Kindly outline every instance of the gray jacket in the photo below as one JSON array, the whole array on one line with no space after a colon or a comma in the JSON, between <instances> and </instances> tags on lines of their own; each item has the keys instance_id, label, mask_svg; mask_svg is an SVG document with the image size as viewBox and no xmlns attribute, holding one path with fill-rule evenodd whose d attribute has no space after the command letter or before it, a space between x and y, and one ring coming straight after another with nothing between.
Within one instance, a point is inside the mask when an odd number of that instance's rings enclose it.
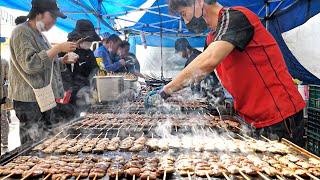
<instances>
[{"instance_id":1,"label":"gray jacket","mask_svg":"<svg viewBox=\"0 0 320 180\"><path fill-rule=\"evenodd\" d=\"M23 74L28 80L32 85L36 89L44 87L48 85L50 81L50 76L52 63L53 59L48 58L46 51L52 47L47 41L45 37L37 31L32 29L28 24L27 22L17 26L13 31L11 36L10 43L11 59L10 63L9 78L10 85L9 86L9 98L13 100L25 102L37 102L33 91L29 84L25 81L13 63L14 62ZM64 92L61 75L61 69L63 66L58 58L54 58L54 68L52 83L52 87L54 94L56 98L62 98Z\"/></svg>"}]
</instances>

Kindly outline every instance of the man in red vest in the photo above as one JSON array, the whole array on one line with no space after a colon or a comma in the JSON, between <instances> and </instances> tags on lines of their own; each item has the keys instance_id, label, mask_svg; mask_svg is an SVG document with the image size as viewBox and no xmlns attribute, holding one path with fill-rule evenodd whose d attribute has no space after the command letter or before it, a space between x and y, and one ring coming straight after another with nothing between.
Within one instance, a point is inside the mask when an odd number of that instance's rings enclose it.
<instances>
[{"instance_id":1,"label":"man in red vest","mask_svg":"<svg viewBox=\"0 0 320 180\"><path fill-rule=\"evenodd\" d=\"M193 81L198 81L216 69L218 75L223 85L234 98L234 107L237 112L246 122L252 126L256 135L265 135L272 139L279 138L286 138L301 146L304 146L303 135L303 115L302 111L306 104L299 93L289 73L282 54L278 45L272 35L268 32L260 21L258 16L249 10L243 7L223 7L214 0L169 0L169 6L172 11L180 14L184 20L188 29L196 33L204 32L208 28L215 31L213 42L208 47L205 51L201 54L180 73L168 84L156 92L150 92L145 100L145 104L149 106L157 106L160 98L165 99L175 92L185 87Z\"/></svg>"}]
</instances>

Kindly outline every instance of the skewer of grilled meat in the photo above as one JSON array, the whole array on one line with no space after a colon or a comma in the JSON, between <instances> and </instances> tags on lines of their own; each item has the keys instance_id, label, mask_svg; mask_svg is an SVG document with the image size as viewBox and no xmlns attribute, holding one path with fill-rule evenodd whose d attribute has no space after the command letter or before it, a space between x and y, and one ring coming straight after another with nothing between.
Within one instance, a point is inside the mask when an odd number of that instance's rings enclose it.
<instances>
[{"instance_id":1,"label":"skewer of grilled meat","mask_svg":"<svg viewBox=\"0 0 320 180\"><path fill-rule=\"evenodd\" d=\"M157 179L157 175L159 160L159 159L155 157L149 158L151 157L147 158L146 157L145 163L142 169L141 170L142 172L140 174L140 179L143 180L149 179L150 180L155 180Z\"/></svg>"},{"instance_id":2,"label":"skewer of grilled meat","mask_svg":"<svg viewBox=\"0 0 320 180\"><path fill-rule=\"evenodd\" d=\"M195 170L195 174L199 177L206 177L208 174L208 176L212 176L213 175L212 168L210 166L209 162L204 159L200 158L198 159L193 159L193 162Z\"/></svg>"},{"instance_id":3,"label":"skewer of grilled meat","mask_svg":"<svg viewBox=\"0 0 320 180\"><path fill-rule=\"evenodd\" d=\"M128 137L124 139L123 139L120 144L119 148L122 150L128 150L133 146L135 139L134 137Z\"/></svg>"},{"instance_id":4,"label":"skewer of grilled meat","mask_svg":"<svg viewBox=\"0 0 320 180\"><path fill-rule=\"evenodd\" d=\"M175 165L176 169L180 175L180 176L185 177L189 175L193 175L195 172L195 167L193 161L193 157L188 155L180 155L177 160Z\"/></svg>"},{"instance_id":5,"label":"skewer of grilled meat","mask_svg":"<svg viewBox=\"0 0 320 180\"><path fill-rule=\"evenodd\" d=\"M106 150L107 150L107 146L108 146L110 140L107 138L102 138L104 139L100 139L97 143L94 149L93 148L93 152L101 153L102 152Z\"/></svg>"},{"instance_id":6,"label":"skewer of grilled meat","mask_svg":"<svg viewBox=\"0 0 320 180\"><path fill-rule=\"evenodd\" d=\"M168 156L164 156L160 158L160 161L158 167L157 176L161 176L165 174L163 173L170 174L171 174L175 172L175 170L174 165L175 161L174 157L167 155Z\"/></svg>"},{"instance_id":7,"label":"skewer of grilled meat","mask_svg":"<svg viewBox=\"0 0 320 180\"><path fill-rule=\"evenodd\" d=\"M220 160L223 166L227 171L228 173L233 174L239 174L240 167L241 167L239 163L234 159L233 158L232 156L225 154L220 157Z\"/></svg>"},{"instance_id":8,"label":"skewer of grilled meat","mask_svg":"<svg viewBox=\"0 0 320 180\"><path fill-rule=\"evenodd\" d=\"M132 147L129 148L129 151L134 152L138 152L143 150L146 142L148 140L143 136L140 137L134 141L134 145L133 143Z\"/></svg>"},{"instance_id":9,"label":"skewer of grilled meat","mask_svg":"<svg viewBox=\"0 0 320 180\"><path fill-rule=\"evenodd\" d=\"M14 176L20 176L26 171L30 169L36 165L40 160L40 159L36 157L26 156L20 156L12 161L11 163L6 164L6 165L1 167L1 175L5 176L6 175L12 174Z\"/></svg>"},{"instance_id":10,"label":"skewer of grilled meat","mask_svg":"<svg viewBox=\"0 0 320 180\"><path fill-rule=\"evenodd\" d=\"M214 155L209 155L211 156L207 157L208 162L210 166L212 172L211 173L212 176L218 177L223 176L223 173L227 173L227 170L223 168L223 166L221 162L219 161L219 157Z\"/></svg>"},{"instance_id":11,"label":"skewer of grilled meat","mask_svg":"<svg viewBox=\"0 0 320 180\"><path fill-rule=\"evenodd\" d=\"M67 151L67 149L72 147L76 145L74 144L76 144L78 140L76 139L69 139L71 140L66 140L65 143L61 144L60 146L56 148L54 152L57 153L61 154L65 154Z\"/></svg>"},{"instance_id":12,"label":"skewer of grilled meat","mask_svg":"<svg viewBox=\"0 0 320 180\"><path fill-rule=\"evenodd\" d=\"M47 140L46 140L40 144L38 145L34 148L32 149L35 151L39 151L43 150L55 141L58 139L54 137L52 138L51 138Z\"/></svg>"},{"instance_id":13,"label":"skewer of grilled meat","mask_svg":"<svg viewBox=\"0 0 320 180\"><path fill-rule=\"evenodd\" d=\"M92 138L94 139L90 139L82 148L82 152L87 153L89 153L93 151L93 150L96 146L100 139L98 138Z\"/></svg>"},{"instance_id":14,"label":"skewer of grilled meat","mask_svg":"<svg viewBox=\"0 0 320 180\"><path fill-rule=\"evenodd\" d=\"M94 178L94 177L99 178L101 178L105 176L108 169L110 165L110 161L100 161L96 163L95 163L93 168L90 170L89 177Z\"/></svg>"},{"instance_id":15,"label":"skewer of grilled meat","mask_svg":"<svg viewBox=\"0 0 320 180\"><path fill-rule=\"evenodd\" d=\"M44 149L43 148L42 152L49 154L54 152L57 148L58 147L62 144L64 144L70 141L65 138L60 138L56 140Z\"/></svg>"},{"instance_id":16,"label":"skewer of grilled meat","mask_svg":"<svg viewBox=\"0 0 320 180\"><path fill-rule=\"evenodd\" d=\"M105 148L109 151L114 151L118 149L120 145L120 141L121 142L119 137L116 137L112 138L109 142L107 147Z\"/></svg>"},{"instance_id":17,"label":"skewer of grilled meat","mask_svg":"<svg viewBox=\"0 0 320 180\"><path fill-rule=\"evenodd\" d=\"M68 148L67 151L69 153L73 153L73 154L81 151L82 147L90 141L90 138L85 138L83 139L79 139L76 144L72 147Z\"/></svg>"},{"instance_id":18,"label":"skewer of grilled meat","mask_svg":"<svg viewBox=\"0 0 320 180\"><path fill-rule=\"evenodd\" d=\"M158 148L158 139L154 138L149 138L146 143L145 145L147 146L149 150L154 151L152 150L157 150Z\"/></svg>"},{"instance_id":19,"label":"skewer of grilled meat","mask_svg":"<svg viewBox=\"0 0 320 180\"><path fill-rule=\"evenodd\" d=\"M121 156L117 156L113 161L111 165L107 171L107 173L111 178L120 177L124 174L124 169L125 159Z\"/></svg>"},{"instance_id":20,"label":"skewer of grilled meat","mask_svg":"<svg viewBox=\"0 0 320 180\"><path fill-rule=\"evenodd\" d=\"M264 156L263 159L266 163L267 162L273 167L279 171L279 175L282 175L286 177L293 177L296 175L302 176L306 176L307 171L302 168L289 160L287 156L276 155L274 156Z\"/></svg>"},{"instance_id":21,"label":"skewer of grilled meat","mask_svg":"<svg viewBox=\"0 0 320 180\"><path fill-rule=\"evenodd\" d=\"M44 174L48 174L48 171L51 166L51 165L45 162L39 162L41 163L37 164L30 169L30 170L25 171L22 175L22 177L36 177L40 176Z\"/></svg>"},{"instance_id":22,"label":"skewer of grilled meat","mask_svg":"<svg viewBox=\"0 0 320 180\"><path fill-rule=\"evenodd\" d=\"M136 155L133 155L129 161L124 165L124 167L125 171L124 169L125 174L129 175L130 176L134 176L139 177L141 173L141 169L143 168L144 162L144 158L140 156Z\"/></svg>"}]
</instances>

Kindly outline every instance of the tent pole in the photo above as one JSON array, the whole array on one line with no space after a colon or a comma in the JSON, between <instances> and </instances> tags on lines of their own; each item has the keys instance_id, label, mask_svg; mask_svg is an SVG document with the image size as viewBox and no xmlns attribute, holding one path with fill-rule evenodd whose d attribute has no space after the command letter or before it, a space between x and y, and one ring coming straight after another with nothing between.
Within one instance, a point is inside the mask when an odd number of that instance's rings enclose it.
<instances>
[{"instance_id":1,"label":"tent pole","mask_svg":"<svg viewBox=\"0 0 320 180\"><path fill-rule=\"evenodd\" d=\"M164 28L150 24L147 24L143 23L130 20L122 18L116 17L112 18L113 19L117 19L125 21L134 23L139 24L141 24L141 26L148 27L156 28L159 29L163 29L163 30L172 32L176 33L177 31L172 29ZM161 24L159 23L158 23L156 24ZM127 28L126 28L124 29L129 29Z\"/></svg>"},{"instance_id":2,"label":"tent pole","mask_svg":"<svg viewBox=\"0 0 320 180\"><path fill-rule=\"evenodd\" d=\"M266 23L266 28L269 32L269 20L270 6L269 0L264 1L267 3L265 5L266 9L266 13L265 17Z\"/></svg>"},{"instance_id":3,"label":"tent pole","mask_svg":"<svg viewBox=\"0 0 320 180\"><path fill-rule=\"evenodd\" d=\"M98 27L97 31L99 32L97 32L100 36L101 34L101 26L102 12L101 13L102 5L102 0L98 0L98 14L99 12L98 17L99 15L98 22Z\"/></svg>"},{"instance_id":4,"label":"tent pole","mask_svg":"<svg viewBox=\"0 0 320 180\"><path fill-rule=\"evenodd\" d=\"M103 0L109 2L116 5L132 9L138 10L141 8L133 7L135 6L125 5L114 1L108 0ZM171 18L180 19L180 17L167 14L163 13L162 12L162 16ZM147 12L153 14L158 14L156 15L160 14L158 12L147 9L143 9ZM160 10L160 5L159 8Z\"/></svg>"},{"instance_id":5,"label":"tent pole","mask_svg":"<svg viewBox=\"0 0 320 180\"><path fill-rule=\"evenodd\" d=\"M162 42L163 38L163 29L162 25L163 27L162 20L162 15L159 3L159 0L157 0L158 10L160 21L160 37L161 53L161 80L165 79L164 78L163 69L163 63L164 65L163 60L163 40Z\"/></svg>"},{"instance_id":6,"label":"tent pole","mask_svg":"<svg viewBox=\"0 0 320 180\"><path fill-rule=\"evenodd\" d=\"M274 10L273 9L273 13L272 11L269 16L272 17L279 8L284 1L282 0L281 0Z\"/></svg>"},{"instance_id":7,"label":"tent pole","mask_svg":"<svg viewBox=\"0 0 320 180\"><path fill-rule=\"evenodd\" d=\"M158 7L151 7L147 8L140 8L127 11L117 12L119 13L117 13L107 15L111 17L115 16L119 16L126 15L130 13L145 11L150 10L157 8ZM169 5L165 4L160 6L162 9L162 7L166 7Z\"/></svg>"}]
</instances>

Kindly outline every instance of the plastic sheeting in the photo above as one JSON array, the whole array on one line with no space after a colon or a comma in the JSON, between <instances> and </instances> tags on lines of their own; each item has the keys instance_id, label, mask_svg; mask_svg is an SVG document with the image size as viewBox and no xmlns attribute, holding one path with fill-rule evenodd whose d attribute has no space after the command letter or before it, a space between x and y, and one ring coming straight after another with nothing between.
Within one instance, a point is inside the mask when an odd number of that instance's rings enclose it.
<instances>
[{"instance_id":1,"label":"plastic sheeting","mask_svg":"<svg viewBox=\"0 0 320 180\"><path fill-rule=\"evenodd\" d=\"M302 65L310 72L318 78L320 78L320 22L320 14L319 14L309 20L304 24L296 28L282 34L283 37L288 47L293 54Z\"/></svg>"}]
</instances>

